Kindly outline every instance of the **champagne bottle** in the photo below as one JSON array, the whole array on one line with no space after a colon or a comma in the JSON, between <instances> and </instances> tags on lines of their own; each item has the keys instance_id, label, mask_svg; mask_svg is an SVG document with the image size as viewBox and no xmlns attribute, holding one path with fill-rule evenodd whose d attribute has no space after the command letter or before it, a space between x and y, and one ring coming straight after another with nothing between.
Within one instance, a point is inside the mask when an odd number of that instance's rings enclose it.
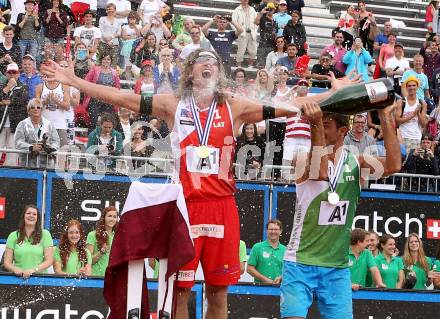
<instances>
[{"instance_id":1,"label":"champagne bottle","mask_svg":"<svg viewBox=\"0 0 440 319\"><path fill-rule=\"evenodd\" d=\"M351 85L337 91L319 104L321 108L324 112L331 112L349 115L352 115L369 111L382 109L394 103L395 95L393 84L387 78L382 78L366 83L362 83Z\"/></svg>"}]
</instances>

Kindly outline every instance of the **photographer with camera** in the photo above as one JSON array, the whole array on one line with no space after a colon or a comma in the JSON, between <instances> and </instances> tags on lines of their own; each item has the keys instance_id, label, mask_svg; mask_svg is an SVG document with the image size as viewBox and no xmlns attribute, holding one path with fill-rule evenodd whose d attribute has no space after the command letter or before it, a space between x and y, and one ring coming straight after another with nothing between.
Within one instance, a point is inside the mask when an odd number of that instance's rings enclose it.
<instances>
[{"instance_id":1,"label":"photographer with camera","mask_svg":"<svg viewBox=\"0 0 440 319\"><path fill-rule=\"evenodd\" d=\"M109 155L114 156L122 154L123 142L123 137L121 133L115 130L115 119L113 115L109 113L103 113L100 118L100 123L95 130L94 130L88 135L87 152L97 155ZM113 160L104 158L104 160L99 162L107 166L112 166L114 162Z\"/></svg>"},{"instance_id":2,"label":"photographer with camera","mask_svg":"<svg viewBox=\"0 0 440 319\"><path fill-rule=\"evenodd\" d=\"M215 15L213 19L207 22L201 29L204 34L211 44L217 53L221 57L224 68L227 75L231 75L231 65L230 60L232 45L233 43L243 31L242 27L235 22L233 22L231 17L227 16ZM235 31L226 31L226 29L229 24L233 25L235 27ZM217 31L209 31L214 22L217 26Z\"/></svg>"},{"instance_id":3,"label":"photographer with camera","mask_svg":"<svg viewBox=\"0 0 440 319\"><path fill-rule=\"evenodd\" d=\"M7 82L0 86L0 120L0 144L0 148L14 149L14 134L18 123L26 118L27 114L25 106L29 100L29 93L28 86L22 83L19 78L20 74L18 65L15 63L9 63L6 68L6 76ZM10 154L6 154L5 165L15 166L17 162L16 154L8 153Z\"/></svg>"},{"instance_id":4,"label":"photographer with camera","mask_svg":"<svg viewBox=\"0 0 440 319\"><path fill-rule=\"evenodd\" d=\"M414 174L438 175L439 171L438 158L434 154L432 148L432 139L428 135L424 135L421 140L420 146L410 152L407 158L406 162L404 166L404 172ZM426 190L427 186L435 186L433 185L427 185L424 179L420 181L420 190ZM432 179L431 182L435 182Z\"/></svg>"},{"instance_id":5,"label":"photographer with camera","mask_svg":"<svg viewBox=\"0 0 440 319\"><path fill-rule=\"evenodd\" d=\"M273 49L275 41L277 30L277 24L275 21L273 16L275 12L276 8L274 4L270 2L262 11L258 13L254 21L255 24L259 26L260 35L259 44L257 50L257 67L260 68L265 66L266 57Z\"/></svg>"},{"instance_id":6,"label":"photographer with camera","mask_svg":"<svg viewBox=\"0 0 440 319\"><path fill-rule=\"evenodd\" d=\"M15 133L14 140L16 150L29 151L29 154L20 154L20 165L28 167L38 167L40 168L53 166L53 159L49 155L56 151L59 147L60 141L58 134L53 124L48 120L41 116L44 109L43 105L40 99L35 98L30 100L27 105L27 109L29 116L18 124Z\"/></svg>"}]
</instances>

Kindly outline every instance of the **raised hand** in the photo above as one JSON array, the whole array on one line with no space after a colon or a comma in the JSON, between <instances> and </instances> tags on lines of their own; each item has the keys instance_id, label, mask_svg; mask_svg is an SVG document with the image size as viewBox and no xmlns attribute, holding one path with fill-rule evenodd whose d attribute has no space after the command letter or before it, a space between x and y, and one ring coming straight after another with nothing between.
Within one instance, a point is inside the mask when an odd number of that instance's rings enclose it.
<instances>
[{"instance_id":1,"label":"raised hand","mask_svg":"<svg viewBox=\"0 0 440 319\"><path fill-rule=\"evenodd\" d=\"M55 62L51 60L42 64L41 68L41 72L46 76L48 81L57 81L67 85L71 85L73 80L75 79L75 75L73 65L74 64L70 61L68 68L62 68Z\"/></svg>"},{"instance_id":2,"label":"raised hand","mask_svg":"<svg viewBox=\"0 0 440 319\"><path fill-rule=\"evenodd\" d=\"M333 90L337 90L345 87L350 85L362 82L362 78L361 80L362 75L360 74L355 75L357 76L353 76L357 73L353 70L343 78L337 79L332 71L329 72L331 84L331 86Z\"/></svg>"}]
</instances>

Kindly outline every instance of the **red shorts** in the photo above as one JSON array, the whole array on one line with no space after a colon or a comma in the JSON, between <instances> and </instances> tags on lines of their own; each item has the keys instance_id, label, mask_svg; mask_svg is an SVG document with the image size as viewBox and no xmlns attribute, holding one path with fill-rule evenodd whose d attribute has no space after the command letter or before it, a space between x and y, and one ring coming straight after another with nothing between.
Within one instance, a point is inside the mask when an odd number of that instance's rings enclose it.
<instances>
[{"instance_id":1,"label":"red shorts","mask_svg":"<svg viewBox=\"0 0 440 319\"><path fill-rule=\"evenodd\" d=\"M239 249L240 231L238 213L235 198L232 196L228 197L207 200L187 201L187 206L191 228L192 237L194 242L196 256L191 262L186 265L179 271L178 282L178 286L184 288L189 288L194 285L195 275L200 260L203 269L205 281L208 285L222 286L226 286L237 283L240 276Z\"/></svg>"}]
</instances>

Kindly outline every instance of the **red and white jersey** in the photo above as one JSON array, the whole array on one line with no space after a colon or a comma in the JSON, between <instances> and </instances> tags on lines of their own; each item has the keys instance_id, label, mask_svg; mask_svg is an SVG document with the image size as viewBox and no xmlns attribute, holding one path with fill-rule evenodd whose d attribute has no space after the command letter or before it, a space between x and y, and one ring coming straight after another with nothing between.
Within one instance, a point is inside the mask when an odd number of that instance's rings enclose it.
<instances>
[{"instance_id":1,"label":"red and white jersey","mask_svg":"<svg viewBox=\"0 0 440 319\"><path fill-rule=\"evenodd\" d=\"M235 138L233 132L233 125L232 114L228 103L217 104L207 144L209 148L209 156L205 158L200 158L197 149L200 144L191 109L190 99L180 99L176 110L174 126L172 134L172 149L175 156L176 173L178 174L178 181L182 184L186 200L205 199L228 196L234 195L235 189L235 183L233 178L232 169L236 144ZM209 110L207 109L199 112L200 121L204 129L205 127Z\"/></svg>"},{"instance_id":2,"label":"red and white jersey","mask_svg":"<svg viewBox=\"0 0 440 319\"><path fill-rule=\"evenodd\" d=\"M311 138L311 131L309 122L303 117L294 116L287 119L286 129L285 134L285 138Z\"/></svg>"}]
</instances>

